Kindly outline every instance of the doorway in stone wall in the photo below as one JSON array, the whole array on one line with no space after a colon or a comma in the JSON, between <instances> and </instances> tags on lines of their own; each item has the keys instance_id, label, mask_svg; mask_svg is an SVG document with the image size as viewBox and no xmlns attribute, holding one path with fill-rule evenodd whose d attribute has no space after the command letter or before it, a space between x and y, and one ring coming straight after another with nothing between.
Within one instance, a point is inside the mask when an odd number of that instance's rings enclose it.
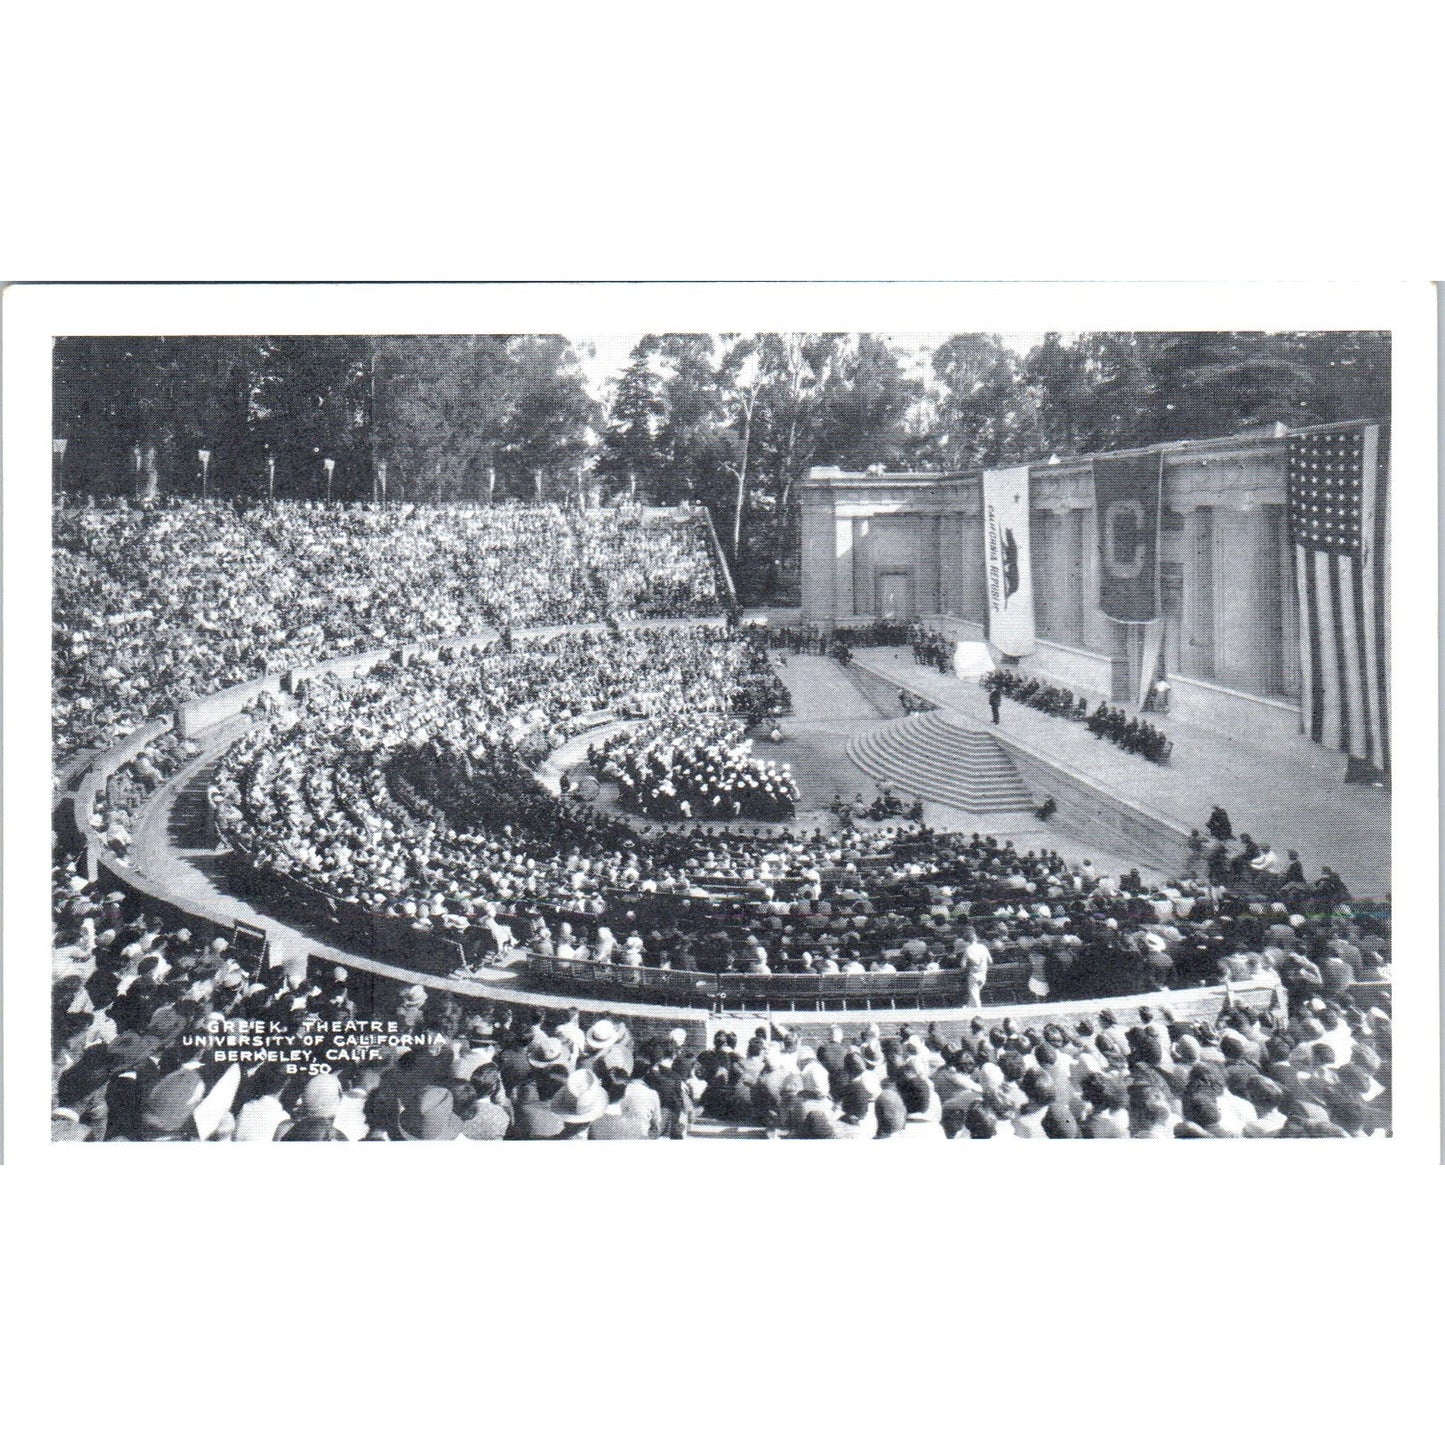
<instances>
[{"instance_id":1,"label":"doorway in stone wall","mask_svg":"<svg viewBox=\"0 0 1445 1445\"><path fill-rule=\"evenodd\" d=\"M877 616L884 620L907 620L913 618L913 590L911 573L904 571L889 571L880 573L877 579Z\"/></svg>"}]
</instances>

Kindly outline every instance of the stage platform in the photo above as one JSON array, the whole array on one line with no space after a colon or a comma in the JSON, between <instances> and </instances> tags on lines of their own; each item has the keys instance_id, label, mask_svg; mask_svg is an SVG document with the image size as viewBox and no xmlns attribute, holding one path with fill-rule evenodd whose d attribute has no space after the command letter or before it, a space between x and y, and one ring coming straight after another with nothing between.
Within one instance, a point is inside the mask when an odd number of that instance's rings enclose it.
<instances>
[{"instance_id":1,"label":"stage platform","mask_svg":"<svg viewBox=\"0 0 1445 1445\"><path fill-rule=\"evenodd\" d=\"M1344 783L1345 757L1304 739L1225 735L1172 717L1148 717L1175 743L1170 763L1154 765L1090 734L1082 724L1050 716L1004 699L999 727L991 726L986 695L974 679L960 679L917 664L907 648L868 648L855 652L854 662L891 686L903 687L960 714L1007 745L1012 741L1090 780L1099 790L1158 815L1184 830L1203 826L1214 804L1224 805L1236 828L1273 847L1281 860L1295 847L1311 879L1326 865L1334 867L1357 897L1382 897L1390 888L1391 797L1387 789Z\"/></svg>"}]
</instances>

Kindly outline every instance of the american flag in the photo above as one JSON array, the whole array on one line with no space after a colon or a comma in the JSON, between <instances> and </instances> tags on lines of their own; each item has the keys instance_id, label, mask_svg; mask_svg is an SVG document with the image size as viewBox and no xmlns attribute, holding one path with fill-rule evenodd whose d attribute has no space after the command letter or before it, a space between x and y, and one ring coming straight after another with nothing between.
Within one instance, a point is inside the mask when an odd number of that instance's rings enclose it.
<instances>
[{"instance_id":1,"label":"american flag","mask_svg":"<svg viewBox=\"0 0 1445 1445\"><path fill-rule=\"evenodd\" d=\"M1287 498L1289 525L1294 544L1299 608L1303 715L1308 735L1315 741L1390 771L1388 496L1388 428L1366 423L1300 432L1287 440Z\"/></svg>"}]
</instances>

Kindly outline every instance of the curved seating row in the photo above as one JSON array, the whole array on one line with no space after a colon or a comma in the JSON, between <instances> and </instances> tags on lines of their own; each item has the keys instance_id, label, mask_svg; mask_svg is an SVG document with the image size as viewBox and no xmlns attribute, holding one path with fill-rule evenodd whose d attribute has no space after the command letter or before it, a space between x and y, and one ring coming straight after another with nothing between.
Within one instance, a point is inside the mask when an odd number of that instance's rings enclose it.
<instances>
[{"instance_id":1,"label":"curved seating row","mask_svg":"<svg viewBox=\"0 0 1445 1445\"><path fill-rule=\"evenodd\" d=\"M967 984L959 970L848 975L701 973L527 955L521 970L530 981L557 986L563 994L589 992L600 999L671 1004L689 1008L735 1009L966 1008ZM199 923L234 932L237 920L119 861L89 823L95 800L110 776L150 743L174 727L184 737L237 717L263 691L290 691L302 677L355 673L378 661L461 650L493 640L491 635L448 638L330 659L287 674L269 674L181 705L175 715L152 719L92 759L58 816L83 846L89 876L143 900L174 926ZM244 855L234 855L229 863L240 892L252 894L267 911L314 929L337 947L374 958L392 981L412 970L433 986L447 988L447 976L462 963L474 963L492 952L491 933L479 928L465 933L423 927L334 898L299 881L256 869ZM983 1006L1077 1011L1081 1003L1031 1003L1022 977L996 969ZM734 896L702 904L703 911L730 914L734 905L756 898L755 887L719 877L718 886L737 890ZM544 638L568 631L600 631L598 623L516 629L515 636ZM664 896L637 894L631 901L643 912ZM722 618L680 619L675 625L718 625ZM774 884L780 896L794 891L791 881ZM650 625L646 619L623 627ZM547 909L565 917L568 909ZM742 922L729 917L723 927Z\"/></svg>"},{"instance_id":2,"label":"curved seating row","mask_svg":"<svg viewBox=\"0 0 1445 1445\"><path fill-rule=\"evenodd\" d=\"M583 991L655 1002L742 1009L773 1008L846 1009L850 1006L904 1008L962 1008L968 1004L966 979L960 970L825 975L784 973L769 975L685 971L552 957L528 953L520 965L529 978L567 992ZM1013 1001L993 998L992 1005Z\"/></svg>"}]
</instances>

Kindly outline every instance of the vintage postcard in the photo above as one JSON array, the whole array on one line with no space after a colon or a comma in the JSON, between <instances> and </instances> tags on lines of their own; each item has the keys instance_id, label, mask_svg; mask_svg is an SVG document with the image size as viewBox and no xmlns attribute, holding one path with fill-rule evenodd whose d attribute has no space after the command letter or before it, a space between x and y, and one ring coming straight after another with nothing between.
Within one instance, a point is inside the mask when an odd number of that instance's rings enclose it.
<instances>
[{"instance_id":1,"label":"vintage postcard","mask_svg":"<svg viewBox=\"0 0 1445 1445\"><path fill-rule=\"evenodd\" d=\"M1392 810L1420 778L1401 675L1401 577L1433 596L1433 499L1417 474L1416 347L1402 345L1394 294L1164 295L1139 287L979 298L968 287L840 289L789 299L667 288L463 289L440 326L441 293L404 329L367 287L259 299L248 325L244 288L68 297L41 318L46 474L25 477L49 539L49 1009L7 1013L50 1058L48 1133L64 1145L577 1140L952 1142L1103 1139L1392 1141L1405 1128L1396 1077Z\"/></svg>"}]
</instances>

